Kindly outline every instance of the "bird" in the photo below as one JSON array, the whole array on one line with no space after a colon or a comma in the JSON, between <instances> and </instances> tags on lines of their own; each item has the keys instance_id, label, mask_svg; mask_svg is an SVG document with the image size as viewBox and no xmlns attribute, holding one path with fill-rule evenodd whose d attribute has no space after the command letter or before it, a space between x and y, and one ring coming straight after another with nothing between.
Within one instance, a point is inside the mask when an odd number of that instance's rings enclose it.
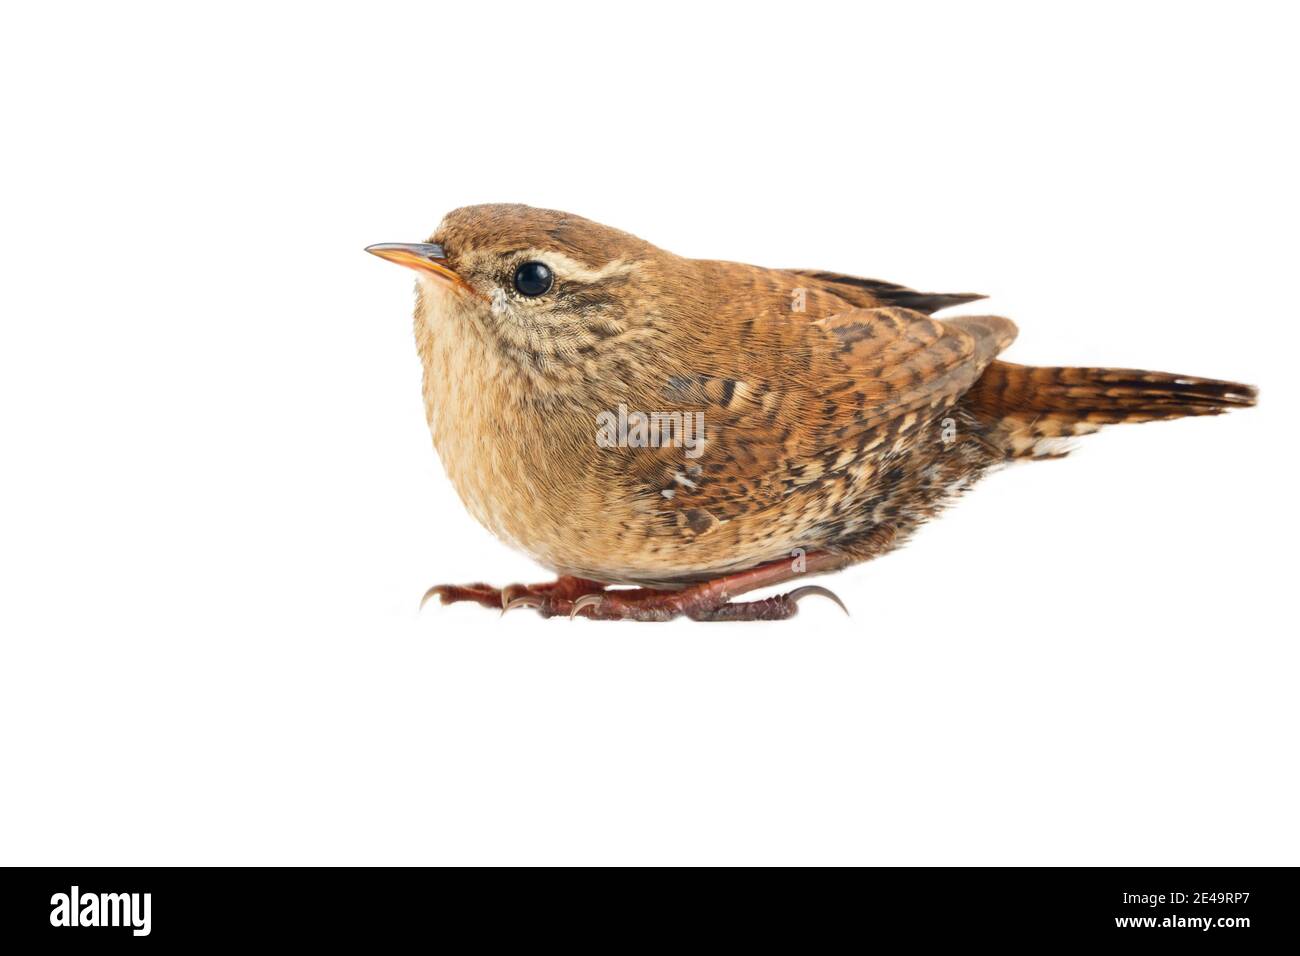
<instances>
[{"instance_id":1,"label":"bird","mask_svg":"<svg viewBox=\"0 0 1300 956\"><path fill-rule=\"evenodd\" d=\"M1256 388L1229 381L1127 368L1026 366L999 359L1018 334L1011 319L984 314L936 318L933 313L982 300L984 295L923 293L898 284L822 270L774 268L677 256L628 233L572 214L518 204L485 204L453 209L426 242L371 244L365 251L416 271L415 343L422 366L423 401L434 446L461 501L484 527L556 574L555 581L494 587L483 583L433 586L421 601L470 602L504 611L528 607L543 616L641 621L755 621L793 618L802 600L816 595L846 606L832 590L802 581L891 552L993 469L1016 462L1063 457L1077 438L1107 425L1211 415L1256 404ZM736 600L756 590L793 583L801 585L776 596Z\"/></svg>"}]
</instances>

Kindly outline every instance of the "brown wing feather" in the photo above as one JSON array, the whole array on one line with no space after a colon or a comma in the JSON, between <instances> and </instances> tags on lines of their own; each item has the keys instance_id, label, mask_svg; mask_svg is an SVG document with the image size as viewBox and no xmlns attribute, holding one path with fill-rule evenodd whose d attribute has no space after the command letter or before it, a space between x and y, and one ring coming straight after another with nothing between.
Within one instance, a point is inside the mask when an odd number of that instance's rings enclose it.
<instances>
[{"instance_id":1,"label":"brown wing feather","mask_svg":"<svg viewBox=\"0 0 1300 956\"><path fill-rule=\"evenodd\" d=\"M948 294L920 292L902 285L878 280L818 270L790 269L785 271L836 295L854 305L862 308L887 307L900 307L928 314L947 308L987 298L981 294L968 293Z\"/></svg>"},{"instance_id":2,"label":"brown wing feather","mask_svg":"<svg viewBox=\"0 0 1300 956\"><path fill-rule=\"evenodd\" d=\"M885 454L894 441L955 402L978 378L997 353L1014 339L1015 326L1006 319L986 315L941 321L910 309L855 309L798 325L800 337L775 354L787 358L767 365L764 376L738 380L708 373L677 377L666 383L661 396L668 408L704 412L707 440L702 454L692 460L681 448L661 448L635 458L634 466L654 507L689 533L713 532L730 518L776 504L792 492L813 487L875 455ZM783 315L766 320L784 323L787 336L791 323Z\"/></svg>"}]
</instances>

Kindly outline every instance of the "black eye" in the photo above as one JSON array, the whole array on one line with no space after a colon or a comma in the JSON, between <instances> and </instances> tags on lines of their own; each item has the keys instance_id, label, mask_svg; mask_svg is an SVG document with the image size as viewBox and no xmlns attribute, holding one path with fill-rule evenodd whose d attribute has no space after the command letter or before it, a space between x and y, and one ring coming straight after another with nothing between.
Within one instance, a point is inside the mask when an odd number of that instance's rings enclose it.
<instances>
[{"instance_id":1,"label":"black eye","mask_svg":"<svg viewBox=\"0 0 1300 956\"><path fill-rule=\"evenodd\" d=\"M534 297L539 296L545 293L551 288L553 281L551 270L543 263L536 261L529 261L519 266L515 272L514 281L515 287L523 296Z\"/></svg>"}]
</instances>

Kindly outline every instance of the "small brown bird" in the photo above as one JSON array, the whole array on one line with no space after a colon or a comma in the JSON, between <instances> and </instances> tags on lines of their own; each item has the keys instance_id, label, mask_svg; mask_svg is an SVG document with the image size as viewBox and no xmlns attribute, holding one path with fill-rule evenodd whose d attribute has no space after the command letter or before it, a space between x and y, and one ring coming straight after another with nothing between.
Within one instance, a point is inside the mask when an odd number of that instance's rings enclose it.
<instances>
[{"instance_id":1,"label":"small brown bird","mask_svg":"<svg viewBox=\"0 0 1300 956\"><path fill-rule=\"evenodd\" d=\"M988 315L935 319L930 313L983 298L980 294L926 294L891 283L815 270L779 269L678 257L625 233L567 213L515 205L482 205L453 210L427 243L370 245L368 251L418 271L415 338L423 366L423 395L435 447L467 509L494 534L559 573L558 581L532 586L437 586L424 597L603 619L664 620L680 615L710 621L788 618L809 593L839 599L816 585L761 600L732 602L740 594L873 558L892 549L995 466L1017 460L1061 457L1067 440L1111 423L1163 420L1254 405L1256 389L1232 382L1128 369L1020 366L996 360L1018 331L1009 319Z\"/></svg>"}]
</instances>

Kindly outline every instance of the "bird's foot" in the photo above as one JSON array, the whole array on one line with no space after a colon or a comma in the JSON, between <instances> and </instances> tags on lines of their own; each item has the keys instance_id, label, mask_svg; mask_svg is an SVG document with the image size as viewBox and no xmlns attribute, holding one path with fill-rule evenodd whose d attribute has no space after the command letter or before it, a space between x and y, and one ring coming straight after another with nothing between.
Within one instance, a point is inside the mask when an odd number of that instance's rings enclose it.
<instances>
[{"instance_id":1,"label":"bird's foot","mask_svg":"<svg viewBox=\"0 0 1300 956\"><path fill-rule=\"evenodd\" d=\"M782 583L799 575L785 562L774 563L674 590L659 590L644 588L609 588L599 582L564 575L553 582L535 585L513 585L500 589L484 584L437 586L428 590L420 606L436 595L444 604L469 601L506 612L519 608L533 608L543 617L566 616L603 620L666 621L681 616L700 621L785 620L797 614L799 601L808 596L826 596L848 614L843 602L830 590L814 585L799 587L788 593L751 601L733 602L731 597L762 587ZM819 556L814 559L818 564L814 571L834 569L834 563Z\"/></svg>"},{"instance_id":2,"label":"bird's foot","mask_svg":"<svg viewBox=\"0 0 1300 956\"><path fill-rule=\"evenodd\" d=\"M540 607L542 600L549 598L574 600L584 595L603 591L605 586L598 582L562 575L555 581L532 585L513 584L503 588L497 588L481 583L465 585L437 585L427 590L420 602L421 610L429 600L436 597L444 604L472 602L504 612L519 607Z\"/></svg>"},{"instance_id":3,"label":"bird's foot","mask_svg":"<svg viewBox=\"0 0 1300 956\"><path fill-rule=\"evenodd\" d=\"M711 610L701 609L689 615L696 621L743 621L784 620L797 615L800 600L809 596L822 596L833 602L848 616L848 609L835 593L821 586L811 585L798 588L788 593L752 601L725 603Z\"/></svg>"},{"instance_id":4,"label":"bird's foot","mask_svg":"<svg viewBox=\"0 0 1300 956\"><path fill-rule=\"evenodd\" d=\"M599 620L665 621L681 616L704 622L784 620L797 615L800 600L812 595L824 596L848 613L842 601L831 590L818 586L803 586L788 593L751 601L731 601L714 586L714 581L676 591L656 591L645 589L617 589L582 596L569 603L569 617L583 616Z\"/></svg>"},{"instance_id":5,"label":"bird's foot","mask_svg":"<svg viewBox=\"0 0 1300 956\"><path fill-rule=\"evenodd\" d=\"M664 621L682 616L701 621L783 620L796 615L801 598L816 595L829 598L847 613L843 604L831 591L819 586L804 586L782 595L745 602L732 602L732 597L767 586L783 583L806 573L819 573L844 566L843 558L819 551L798 562L778 561L671 591L642 588L609 588L600 582L567 576L542 585L513 585L500 589L484 584L435 586L427 591L420 606L436 595L443 604L470 601L504 611L531 607L544 617L562 616L609 620Z\"/></svg>"}]
</instances>

